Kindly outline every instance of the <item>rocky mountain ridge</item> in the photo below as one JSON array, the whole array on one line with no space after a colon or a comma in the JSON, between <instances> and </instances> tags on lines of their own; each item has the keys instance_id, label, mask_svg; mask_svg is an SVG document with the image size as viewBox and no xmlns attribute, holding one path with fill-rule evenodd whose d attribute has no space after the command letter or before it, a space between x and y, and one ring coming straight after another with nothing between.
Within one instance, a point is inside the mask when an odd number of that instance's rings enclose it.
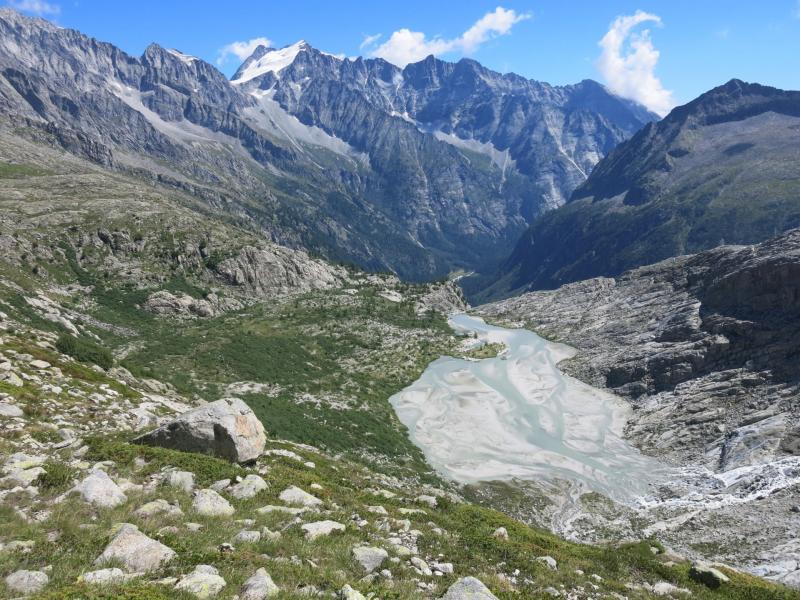
<instances>
[{"instance_id":1,"label":"rocky mountain ridge","mask_svg":"<svg viewBox=\"0 0 800 600\"><path fill-rule=\"evenodd\" d=\"M618 147L596 166L589 178L576 189L567 205L538 219L521 240L487 295L508 294L513 290L543 289L597 276L616 276L628 269L680 255L701 251L724 243L743 244L756 243L800 225L800 212L796 200L800 184L799 168L800 92L782 90L733 80L676 109L658 123L651 123Z\"/></svg>"},{"instance_id":2,"label":"rocky mountain ridge","mask_svg":"<svg viewBox=\"0 0 800 600\"><path fill-rule=\"evenodd\" d=\"M640 107L612 95L593 81L560 88L490 71L469 60L454 65L431 58L401 71L381 60L340 60L303 44L277 78L271 70L244 82L229 82L215 67L197 58L153 44L139 58L76 32L5 9L0 12L0 112L15 122L17 134L54 144L110 168L131 172L190 193L212 207L236 216L270 239L376 270L391 270L410 280L428 279L489 264L503 257L534 215L563 201L603 154L653 117ZM260 60L270 56L259 48Z\"/></svg>"}]
</instances>

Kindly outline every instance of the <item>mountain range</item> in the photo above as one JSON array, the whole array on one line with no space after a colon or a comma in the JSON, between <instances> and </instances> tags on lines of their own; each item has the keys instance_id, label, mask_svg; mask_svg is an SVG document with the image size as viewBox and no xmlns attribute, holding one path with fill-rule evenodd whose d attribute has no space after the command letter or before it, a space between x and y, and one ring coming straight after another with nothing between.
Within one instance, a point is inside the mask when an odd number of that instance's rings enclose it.
<instances>
[{"instance_id":1,"label":"mountain range","mask_svg":"<svg viewBox=\"0 0 800 600\"><path fill-rule=\"evenodd\" d=\"M206 61L153 44L139 58L77 32L3 8L0 14L0 113L31 138L46 140L113 169L127 171L189 192L275 241L312 250L332 260L355 263L367 269L392 271L409 280L432 279L460 269L484 271L501 261L536 216L563 203L605 154L656 116L639 105L615 96L593 80L560 87L490 71L471 59L452 64L431 57L401 69L381 59L339 59L301 42L280 50L258 47L230 80Z\"/></svg>"},{"instance_id":2,"label":"mountain range","mask_svg":"<svg viewBox=\"0 0 800 600\"><path fill-rule=\"evenodd\" d=\"M507 295L526 290L554 288L566 283L598 276L616 276L629 269L672 257L705 250L723 244L752 244L800 226L800 93L732 80L671 111L661 122L650 123L600 161L586 181L579 185L565 205L540 217L523 236L508 261L483 295Z\"/></svg>"}]
</instances>

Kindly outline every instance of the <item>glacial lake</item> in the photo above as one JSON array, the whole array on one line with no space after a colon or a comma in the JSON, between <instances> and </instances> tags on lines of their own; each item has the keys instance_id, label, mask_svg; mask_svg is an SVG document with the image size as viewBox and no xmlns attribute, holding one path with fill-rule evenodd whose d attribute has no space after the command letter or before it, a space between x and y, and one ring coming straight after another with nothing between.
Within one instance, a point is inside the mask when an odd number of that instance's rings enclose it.
<instances>
[{"instance_id":1,"label":"glacial lake","mask_svg":"<svg viewBox=\"0 0 800 600\"><path fill-rule=\"evenodd\" d=\"M503 343L507 349L495 358L472 360L444 357L432 362L416 382L390 398L399 420L407 426L411 440L423 451L430 464L445 477L463 483L512 480L566 482L579 491L595 491L621 502L629 502L647 493L662 467L655 459L643 455L623 439L622 433L630 408L623 400L607 392L593 388L559 371L556 363L573 355L573 350L563 345L549 342L531 331L498 327L486 324L482 319L463 314L450 317L450 324L458 333L477 336L479 343Z\"/></svg>"}]
</instances>

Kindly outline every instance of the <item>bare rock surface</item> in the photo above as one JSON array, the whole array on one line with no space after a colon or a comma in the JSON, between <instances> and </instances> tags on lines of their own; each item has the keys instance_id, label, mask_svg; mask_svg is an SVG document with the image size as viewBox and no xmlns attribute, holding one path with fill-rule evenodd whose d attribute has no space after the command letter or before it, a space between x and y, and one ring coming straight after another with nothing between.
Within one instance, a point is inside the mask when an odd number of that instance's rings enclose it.
<instances>
[{"instance_id":1,"label":"bare rock surface","mask_svg":"<svg viewBox=\"0 0 800 600\"><path fill-rule=\"evenodd\" d=\"M215 401L187 412L161 427L136 439L138 443L175 449L187 452L209 454L235 462L248 462L254 460L263 452L266 441L264 427L249 407L239 398L227 398Z\"/></svg>"}]
</instances>

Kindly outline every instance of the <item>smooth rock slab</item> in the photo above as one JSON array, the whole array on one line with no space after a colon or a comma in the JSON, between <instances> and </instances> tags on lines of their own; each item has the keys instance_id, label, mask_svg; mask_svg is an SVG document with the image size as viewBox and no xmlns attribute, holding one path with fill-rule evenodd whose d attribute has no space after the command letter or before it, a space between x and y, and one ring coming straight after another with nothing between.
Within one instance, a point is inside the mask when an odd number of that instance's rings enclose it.
<instances>
[{"instance_id":1,"label":"smooth rock slab","mask_svg":"<svg viewBox=\"0 0 800 600\"><path fill-rule=\"evenodd\" d=\"M232 516L235 512L234 507L223 497L213 490L207 489L203 489L195 492L192 508L198 514L205 516Z\"/></svg>"},{"instance_id":2,"label":"smooth rock slab","mask_svg":"<svg viewBox=\"0 0 800 600\"><path fill-rule=\"evenodd\" d=\"M262 491L268 489L268 485L264 479L258 475L254 474L248 474L243 480L232 487L229 492L234 497L240 499L248 499L253 497Z\"/></svg>"},{"instance_id":3,"label":"smooth rock slab","mask_svg":"<svg viewBox=\"0 0 800 600\"><path fill-rule=\"evenodd\" d=\"M34 594L42 590L49 583L49 578L47 574L41 571L19 570L12 573L6 577L5 582L8 589L16 593L26 596Z\"/></svg>"},{"instance_id":4,"label":"smooth rock slab","mask_svg":"<svg viewBox=\"0 0 800 600\"><path fill-rule=\"evenodd\" d=\"M458 580L449 588L441 600L498 600L496 596L479 580L473 577L467 577Z\"/></svg>"},{"instance_id":5,"label":"smooth rock slab","mask_svg":"<svg viewBox=\"0 0 800 600\"><path fill-rule=\"evenodd\" d=\"M376 570L388 557L388 552L382 548L365 546L357 546L352 549L353 556L356 560L368 574Z\"/></svg>"},{"instance_id":6,"label":"smooth rock slab","mask_svg":"<svg viewBox=\"0 0 800 600\"><path fill-rule=\"evenodd\" d=\"M265 449L266 437L263 426L250 408L239 398L224 398L189 411L161 427L134 440L138 443L203 454L209 454L234 462L242 463L255 460Z\"/></svg>"},{"instance_id":7,"label":"smooth rock slab","mask_svg":"<svg viewBox=\"0 0 800 600\"><path fill-rule=\"evenodd\" d=\"M277 595L280 591L278 587L264 568L259 568L241 587L239 595L240 600L262 600Z\"/></svg>"},{"instance_id":8,"label":"smooth rock slab","mask_svg":"<svg viewBox=\"0 0 800 600\"><path fill-rule=\"evenodd\" d=\"M194 595L201 600L206 600L216 596L224 589L226 582L219 574L216 568L208 565L198 565L193 572L180 579L175 586L176 590L184 591Z\"/></svg>"},{"instance_id":9,"label":"smooth rock slab","mask_svg":"<svg viewBox=\"0 0 800 600\"><path fill-rule=\"evenodd\" d=\"M315 507L322 505L322 501L318 498L296 486L290 486L290 487L281 492L278 498L285 503L290 505L306 507L308 508Z\"/></svg>"},{"instance_id":10,"label":"smooth rock slab","mask_svg":"<svg viewBox=\"0 0 800 600\"><path fill-rule=\"evenodd\" d=\"M335 531L344 531L346 528L344 524L330 520L326 520L322 521L303 524L301 528L305 533L306 539L313 540L323 536L329 535Z\"/></svg>"},{"instance_id":11,"label":"smooth rock slab","mask_svg":"<svg viewBox=\"0 0 800 600\"><path fill-rule=\"evenodd\" d=\"M72 489L71 492L80 493L84 501L100 508L113 508L127 501L127 497L117 484L112 480L108 474L104 471L97 469L92 472Z\"/></svg>"},{"instance_id":12,"label":"smooth rock slab","mask_svg":"<svg viewBox=\"0 0 800 600\"><path fill-rule=\"evenodd\" d=\"M116 534L100 556L96 559L95 564L100 565L109 561L119 561L123 566L124 570L130 573L147 572L155 570L172 560L177 555L172 549L140 532L134 524L123 523Z\"/></svg>"}]
</instances>

